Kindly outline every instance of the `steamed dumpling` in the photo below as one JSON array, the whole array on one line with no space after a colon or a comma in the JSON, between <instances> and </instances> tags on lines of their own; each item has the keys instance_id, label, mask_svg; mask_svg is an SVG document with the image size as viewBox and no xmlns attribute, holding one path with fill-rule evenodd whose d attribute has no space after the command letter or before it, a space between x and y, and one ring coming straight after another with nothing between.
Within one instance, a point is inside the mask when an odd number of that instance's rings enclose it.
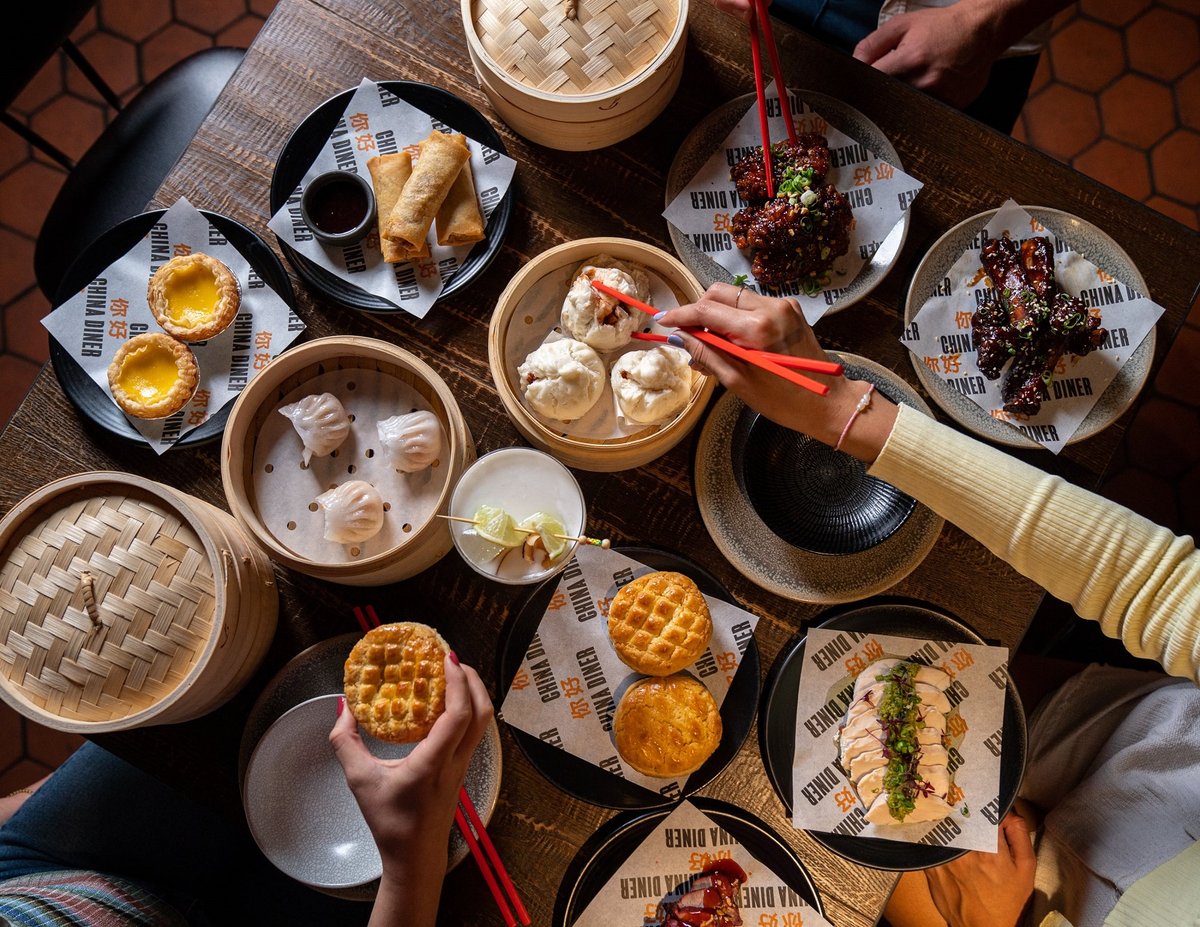
<instances>
[{"instance_id":1,"label":"steamed dumpling","mask_svg":"<svg viewBox=\"0 0 1200 927\"><path fill-rule=\"evenodd\" d=\"M560 319L563 333L600 351L614 350L627 344L636 330L645 324L646 317L644 313L594 289L590 283L595 280L644 302L649 299L649 279L645 271L605 255L598 255L580 267L564 302Z\"/></svg>"},{"instance_id":2,"label":"steamed dumpling","mask_svg":"<svg viewBox=\"0 0 1200 927\"><path fill-rule=\"evenodd\" d=\"M324 540L342 544L363 542L375 536L382 528L385 514L381 494L372 484L361 480L354 480L340 485L318 496L315 501L325 512Z\"/></svg>"},{"instance_id":3,"label":"steamed dumpling","mask_svg":"<svg viewBox=\"0 0 1200 927\"><path fill-rule=\"evenodd\" d=\"M547 417L565 421L579 418L593 406L603 391L605 368L599 357L591 347L579 341L564 339L543 344L529 355L518 368L519 381L527 403L538 413Z\"/></svg>"},{"instance_id":4,"label":"steamed dumpling","mask_svg":"<svg viewBox=\"0 0 1200 927\"><path fill-rule=\"evenodd\" d=\"M672 346L661 345L645 351L633 351L621 355L612 366L611 384L622 414L629 421L647 424L664 420L674 415L687 405L691 394L692 373L687 352Z\"/></svg>"},{"instance_id":5,"label":"steamed dumpling","mask_svg":"<svg viewBox=\"0 0 1200 927\"><path fill-rule=\"evenodd\" d=\"M392 466L399 471L408 473L420 471L430 466L440 455L442 447L442 427L437 417L432 411L420 410L415 412L395 416L378 422L377 428L380 441Z\"/></svg>"},{"instance_id":6,"label":"steamed dumpling","mask_svg":"<svg viewBox=\"0 0 1200 927\"><path fill-rule=\"evenodd\" d=\"M349 434L350 426L349 417L337 397L330 393L308 395L297 402L282 407L277 411L289 419L304 445L303 463L307 466L313 456L324 457L339 447Z\"/></svg>"}]
</instances>

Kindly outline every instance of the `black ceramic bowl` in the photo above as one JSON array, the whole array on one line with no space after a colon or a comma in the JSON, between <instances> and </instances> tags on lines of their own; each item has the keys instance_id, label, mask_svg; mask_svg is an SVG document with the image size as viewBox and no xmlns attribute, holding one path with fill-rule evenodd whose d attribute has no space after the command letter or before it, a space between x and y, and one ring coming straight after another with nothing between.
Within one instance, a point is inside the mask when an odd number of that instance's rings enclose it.
<instances>
[{"instance_id":1,"label":"black ceramic bowl","mask_svg":"<svg viewBox=\"0 0 1200 927\"><path fill-rule=\"evenodd\" d=\"M747 408L737 426L734 439L734 469L740 489L766 525L785 542L807 551L835 556L866 551L891 536L915 509L916 501L889 484L866 474L867 466L859 460L800 433L789 430Z\"/></svg>"},{"instance_id":2,"label":"black ceramic bowl","mask_svg":"<svg viewBox=\"0 0 1200 927\"><path fill-rule=\"evenodd\" d=\"M356 243L366 236L375 223L376 203L372 186L366 179L354 172L335 170L319 174L305 188L300 201L301 216L318 241L331 245L344 246Z\"/></svg>"}]
</instances>

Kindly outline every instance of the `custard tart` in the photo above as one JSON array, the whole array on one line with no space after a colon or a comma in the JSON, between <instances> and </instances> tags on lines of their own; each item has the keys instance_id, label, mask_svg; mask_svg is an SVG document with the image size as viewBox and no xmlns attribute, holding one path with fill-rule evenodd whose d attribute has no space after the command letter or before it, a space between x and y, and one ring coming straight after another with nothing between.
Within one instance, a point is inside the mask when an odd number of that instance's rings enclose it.
<instances>
[{"instance_id":1,"label":"custard tart","mask_svg":"<svg viewBox=\"0 0 1200 927\"><path fill-rule=\"evenodd\" d=\"M168 416L183 408L194 393L199 380L199 370L194 354L188 346L160 332L152 332L133 337L120 348L108 367L108 381L113 398L124 412L139 418L156 419Z\"/></svg>"},{"instance_id":2,"label":"custard tart","mask_svg":"<svg viewBox=\"0 0 1200 927\"><path fill-rule=\"evenodd\" d=\"M224 263L204 253L197 252L173 258L161 266L149 281L147 293L148 302L157 322L168 334L185 342L198 342L214 337L226 328L237 315L240 304L240 289L235 277Z\"/></svg>"}]
</instances>

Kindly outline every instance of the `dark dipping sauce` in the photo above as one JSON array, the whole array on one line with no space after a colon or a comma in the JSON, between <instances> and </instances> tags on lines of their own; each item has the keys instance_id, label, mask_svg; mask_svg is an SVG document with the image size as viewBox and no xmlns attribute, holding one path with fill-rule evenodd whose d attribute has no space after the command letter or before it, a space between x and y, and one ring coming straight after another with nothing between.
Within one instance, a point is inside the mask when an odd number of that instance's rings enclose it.
<instances>
[{"instance_id":1,"label":"dark dipping sauce","mask_svg":"<svg viewBox=\"0 0 1200 927\"><path fill-rule=\"evenodd\" d=\"M352 179L330 181L314 192L309 209L310 216L320 230L332 234L339 234L351 231L364 220L368 207L366 195L361 186Z\"/></svg>"}]
</instances>

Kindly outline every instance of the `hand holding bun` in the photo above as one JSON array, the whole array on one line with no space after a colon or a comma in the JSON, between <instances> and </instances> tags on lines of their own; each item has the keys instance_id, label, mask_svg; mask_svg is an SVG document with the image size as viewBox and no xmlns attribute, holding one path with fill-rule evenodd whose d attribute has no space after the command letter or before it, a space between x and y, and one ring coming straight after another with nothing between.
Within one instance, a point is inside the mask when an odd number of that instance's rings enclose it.
<instances>
[{"instance_id":1,"label":"hand holding bun","mask_svg":"<svg viewBox=\"0 0 1200 927\"><path fill-rule=\"evenodd\" d=\"M375 627L355 644L345 664L344 683L346 703L357 722L371 735L381 740L398 743L418 741L425 737L445 708L446 682L444 662L450 648L436 630L423 624L403 622Z\"/></svg>"},{"instance_id":2,"label":"hand holding bun","mask_svg":"<svg viewBox=\"0 0 1200 927\"><path fill-rule=\"evenodd\" d=\"M686 673L664 677L642 679L627 689L618 706L614 718L615 742L621 758L637 771L650 776L668 778L687 775L697 770L715 751L722 738L722 723L717 704L704 684Z\"/></svg>"},{"instance_id":3,"label":"hand holding bun","mask_svg":"<svg viewBox=\"0 0 1200 927\"><path fill-rule=\"evenodd\" d=\"M619 658L637 672L654 676L666 676L679 671L697 660L707 647L712 635L712 620L707 604L700 590L690 578L675 572L655 572L635 579L620 589L610 607L608 619L608 633Z\"/></svg>"}]
</instances>

